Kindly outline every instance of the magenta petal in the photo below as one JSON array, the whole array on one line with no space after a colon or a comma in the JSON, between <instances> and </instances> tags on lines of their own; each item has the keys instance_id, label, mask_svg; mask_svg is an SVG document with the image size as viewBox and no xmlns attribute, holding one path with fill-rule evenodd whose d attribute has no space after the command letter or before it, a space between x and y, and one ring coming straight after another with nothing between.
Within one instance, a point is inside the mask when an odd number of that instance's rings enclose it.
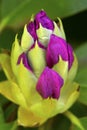
<instances>
[{"instance_id":1,"label":"magenta petal","mask_svg":"<svg viewBox=\"0 0 87 130\"><path fill-rule=\"evenodd\" d=\"M60 95L60 91L62 86L63 86L63 79L62 78L58 73L51 69L47 67L46 67L39 78L36 86L36 89L40 95L44 98L49 98L47 97L52 98L58 99Z\"/></svg>"},{"instance_id":2,"label":"magenta petal","mask_svg":"<svg viewBox=\"0 0 87 130\"><path fill-rule=\"evenodd\" d=\"M45 11L41 10L35 17L36 27L37 30L39 27L39 23L41 23L41 25L45 28L52 30L54 29L54 26L52 20L46 15Z\"/></svg>"},{"instance_id":3,"label":"magenta petal","mask_svg":"<svg viewBox=\"0 0 87 130\"><path fill-rule=\"evenodd\" d=\"M32 70L28 62L28 61L27 57L25 53L22 53L19 57L17 63L18 64L22 63L21 62L22 60L22 62L27 69L31 71L32 71Z\"/></svg>"},{"instance_id":4,"label":"magenta petal","mask_svg":"<svg viewBox=\"0 0 87 130\"><path fill-rule=\"evenodd\" d=\"M50 40L48 46L46 56L47 64L50 68L51 67L58 62L59 58L59 56L61 56L63 60L68 61L68 52L67 48L68 50L67 44L65 40L53 34L52 34L50 38Z\"/></svg>"},{"instance_id":5,"label":"magenta petal","mask_svg":"<svg viewBox=\"0 0 87 130\"><path fill-rule=\"evenodd\" d=\"M69 69L70 69L74 60L73 51L72 47L68 44L68 57L69 65Z\"/></svg>"},{"instance_id":6,"label":"magenta petal","mask_svg":"<svg viewBox=\"0 0 87 130\"><path fill-rule=\"evenodd\" d=\"M30 22L27 26L27 29L28 31L34 39L34 42L37 38L35 26L35 23L34 22Z\"/></svg>"}]
</instances>

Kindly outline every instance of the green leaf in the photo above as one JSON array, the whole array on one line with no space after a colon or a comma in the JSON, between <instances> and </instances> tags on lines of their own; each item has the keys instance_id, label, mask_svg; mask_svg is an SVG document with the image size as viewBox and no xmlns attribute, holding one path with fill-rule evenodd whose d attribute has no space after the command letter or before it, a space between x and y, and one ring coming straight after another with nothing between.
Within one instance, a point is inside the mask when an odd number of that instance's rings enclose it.
<instances>
[{"instance_id":1,"label":"green leaf","mask_svg":"<svg viewBox=\"0 0 87 130\"><path fill-rule=\"evenodd\" d=\"M1 20L1 0L0 1L0 22Z\"/></svg>"},{"instance_id":2,"label":"green leaf","mask_svg":"<svg viewBox=\"0 0 87 130\"><path fill-rule=\"evenodd\" d=\"M76 80L78 83L79 81L80 86L85 86L86 88L87 84L87 67L84 67L85 65L83 67L79 67L79 69L77 73Z\"/></svg>"},{"instance_id":3,"label":"green leaf","mask_svg":"<svg viewBox=\"0 0 87 130\"><path fill-rule=\"evenodd\" d=\"M87 106L86 105L79 102L75 102L75 103L70 109L70 111L76 115L78 117L82 117L87 116Z\"/></svg>"},{"instance_id":4,"label":"green leaf","mask_svg":"<svg viewBox=\"0 0 87 130\"><path fill-rule=\"evenodd\" d=\"M80 91L80 95L78 100L84 104L87 105L87 84L86 86L84 85L82 86L81 84Z\"/></svg>"},{"instance_id":5,"label":"green leaf","mask_svg":"<svg viewBox=\"0 0 87 130\"><path fill-rule=\"evenodd\" d=\"M16 122L11 122L13 123L4 123L0 124L0 130L16 130L16 128L14 128L14 123Z\"/></svg>"},{"instance_id":6,"label":"green leaf","mask_svg":"<svg viewBox=\"0 0 87 130\"><path fill-rule=\"evenodd\" d=\"M79 62L79 67L78 72L76 77L76 81L80 84L80 92L79 101L87 105L87 43L84 44L77 49L76 52L77 57Z\"/></svg>"},{"instance_id":7,"label":"green leaf","mask_svg":"<svg viewBox=\"0 0 87 130\"><path fill-rule=\"evenodd\" d=\"M0 35L0 50L4 48L5 49L9 49L10 50L13 42L15 38L16 33L11 29L7 29L3 30L3 31Z\"/></svg>"},{"instance_id":8,"label":"green leaf","mask_svg":"<svg viewBox=\"0 0 87 130\"><path fill-rule=\"evenodd\" d=\"M84 128L84 130L87 130L87 117L82 117L84 118L80 118L80 122L81 122ZM74 126L72 130L81 130L75 126Z\"/></svg>"},{"instance_id":9,"label":"green leaf","mask_svg":"<svg viewBox=\"0 0 87 130\"><path fill-rule=\"evenodd\" d=\"M77 48L76 53L79 63L79 67L83 68L83 66L86 66L87 68L87 42L85 43L84 43Z\"/></svg>"},{"instance_id":10,"label":"green leaf","mask_svg":"<svg viewBox=\"0 0 87 130\"><path fill-rule=\"evenodd\" d=\"M5 1L7 0L2 0L1 7L1 14L2 20L0 24L0 29L2 30L5 26L10 25L14 26L18 26L23 23L24 23L25 20L29 20L30 17L32 13L36 13L37 12L43 8L48 14L51 18L56 18L57 16L61 17L65 17L79 12L83 10L86 10L87 8L87 0L79 0L78 5L76 0L71 1L73 0L66 0L68 1L62 0L56 0L52 1L48 0L49 1L45 0L44 1L36 0L23 0L25 1L18 0L10 1L12 0Z\"/></svg>"}]
</instances>

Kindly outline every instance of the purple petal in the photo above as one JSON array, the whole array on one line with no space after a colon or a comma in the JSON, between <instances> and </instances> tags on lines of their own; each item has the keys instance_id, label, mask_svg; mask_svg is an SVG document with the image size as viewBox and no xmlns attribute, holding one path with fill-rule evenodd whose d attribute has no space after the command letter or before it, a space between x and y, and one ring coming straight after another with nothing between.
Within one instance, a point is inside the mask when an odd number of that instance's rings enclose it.
<instances>
[{"instance_id":1,"label":"purple petal","mask_svg":"<svg viewBox=\"0 0 87 130\"><path fill-rule=\"evenodd\" d=\"M68 44L68 57L69 65L69 69L70 69L74 60L73 51L72 47Z\"/></svg>"},{"instance_id":2,"label":"purple petal","mask_svg":"<svg viewBox=\"0 0 87 130\"><path fill-rule=\"evenodd\" d=\"M59 56L61 56L63 60L68 61L68 55L67 44L65 40L53 34L52 34L50 38L50 39L47 50L46 56L47 64L49 67L53 67L53 65L57 63L59 60Z\"/></svg>"},{"instance_id":3,"label":"purple petal","mask_svg":"<svg viewBox=\"0 0 87 130\"><path fill-rule=\"evenodd\" d=\"M27 29L28 31L34 39L35 42L37 38L36 32L35 25L35 23L34 22L30 22L27 26Z\"/></svg>"},{"instance_id":4,"label":"purple petal","mask_svg":"<svg viewBox=\"0 0 87 130\"><path fill-rule=\"evenodd\" d=\"M49 98L47 97L52 98L58 99L60 95L60 91L62 86L63 86L63 80L58 73L51 69L47 67L46 67L42 73L37 83L36 89L40 95L44 98Z\"/></svg>"},{"instance_id":5,"label":"purple petal","mask_svg":"<svg viewBox=\"0 0 87 130\"><path fill-rule=\"evenodd\" d=\"M25 53L22 53L19 57L17 63L18 64L22 63L21 62L22 60L22 62L27 69L31 71L32 71L32 70L28 62L28 61L27 57Z\"/></svg>"},{"instance_id":6,"label":"purple petal","mask_svg":"<svg viewBox=\"0 0 87 130\"><path fill-rule=\"evenodd\" d=\"M42 9L35 17L36 27L37 30L39 27L39 23L41 23L41 25L45 28L52 30L54 29L54 25L52 21L46 14Z\"/></svg>"}]
</instances>

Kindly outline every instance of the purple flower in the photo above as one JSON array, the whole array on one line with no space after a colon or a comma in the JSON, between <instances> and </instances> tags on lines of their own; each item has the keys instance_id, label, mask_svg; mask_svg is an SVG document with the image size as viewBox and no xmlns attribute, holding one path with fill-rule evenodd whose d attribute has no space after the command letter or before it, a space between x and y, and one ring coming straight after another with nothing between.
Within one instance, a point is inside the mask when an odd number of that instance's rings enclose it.
<instances>
[{"instance_id":1,"label":"purple flower","mask_svg":"<svg viewBox=\"0 0 87 130\"><path fill-rule=\"evenodd\" d=\"M36 29L38 29L40 24L45 28L52 30L54 29L54 25L52 20L46 15L45 11L41 10L35 17Z\"/></svg>"},{"instance_id":2,"label":"purple flower","mask_svg":"<svg viewBox=\"0 0 87 130\"><path fill-rule=\"evenodd\" d=\"M38 78L38 82L36 88L36 89L43 98L49 98L47 97L52 98L58 99L60 95L60 91L62 86L63 86L63 79L62 78L58 73L51 69L47 67L43 70L43 71L39 79Z\"/></svg>"},{"instance_id":3,"label":"purple flower","mask_svg":"<svg viewBox=\"0 0 87 130\"><path fill-rule=\"evenodd\" d=\"M25 51L19 56L17 63L18 65L22 62L26 69L27 67L28 71L32 71L33 75L38 78L37 82L36 87L37 92L43 97L41 98L53 98L58 99L60 95L61 87L63 86L65 78L63 79L64 78L60 75L61 73L60 71L60 73L53 70L54 65L58 64L60 59L60 56L63 61L68 62L68 72L72 66L74 60L73 51L72 47L67 43L65 39L61 37L56 35L54 32L54 22L46 15L45 11L41 10L27 26L27 30L34 40L33 44ZM39 33L39 35L37 30L39 30L40 32L41 30L41 36L39 31ZM55 30L57 31L59 31L57 27ZM47 44L45 47L45 42L47 42ZM40 28L40 24L42 27ZM56 33L58 34L60 32ZM41 39L41 43L40 41ZM62 69L61 71L63 71Z\"/></svg>"},{"instance_id":4,"label":"purple flower","mask_svg":"<svg viewBox=\"0 0 87 130\"><path fill-rule=\"evenodd\" d=\"M73 51L72 46L71 48L70 44L68 44L68 56L69 68L70 69L72 65L74 60Z\"/></svg>"},{"instance_id":5,"label":"purple flower","mask_svg":"<svg viewBox=\"0 0 87 130\"><path fill-rule=\"evenodd\" d=\"M42 125L45 121L59 113L62 113L68 110L76 100L78 98L79 94L79 84L75 82L73 82L77 70L78 64L77 60L72 48L67 42L65 36L64 29L63 31L62 21L58 18L59 22L59 26L53 21L49 18L45 12L45 11L41 10L39 13L30 20L29 24L25 25L24 30L22 37L19 43L19 41L16 34L15 40L12 47L11 55L4 54L0 54L0 64L4 71L7 77L7 81L1 82L0 87L0 93L13 102L19 106L18 111L18 116L17 123L20 125L27 127L27 126L32 127L36 126L37 124Z\"/></svg>"},{"instance_id":6,"label":"purple flower","mask_svg":"<svg viewBox=\"0 0 87 130\"><path fill-rule=\"evenodd\" d=\"M33 38L35 42L37 39L39 43L40 42L39 39L40 41L38 34L37 35L37 31L40 27L40 23L41 25L44 29L48 29L49 32L49 30L52 31L54 30L54 25L52 20L46 15L45 11L41 10L38 14L37 13L33 21L29 22L29 24L27 26L27 30ZM44 36L42 37L46 37L48 40L48 36L45 36L45 34L43 34ZM42 46L44 47L46 46L43 46L43 43ZM43 32L43 31L42 30L42 32ZM52 33L52 32L51 31L51 33Z\"/></svg>"},{"instance_id":7,"label":"purple flower","mask_svg":"<svg viewBox=\"0 0 87 130\"><path fill-rule=\"evenodd\" d=\"M72 64L74 59L73 56L73 50L72 50L70 45L68 45L68 43L63 39L53 34L52 34L50 38L50 40L48 44L46 55L47 64L50 68L54 67L52 66L55 65L57 62L58 64L59 58L60 55L61 57L64 61L68 61L69 66L69 70Z\"/></svg>"},{"instance_id":8,"label":"purple flower","mask_svg":"<svg viewBox=\"0 0 87 130\"><path fill-rule=\"evenodd\" d=\"M35 25L34 22L30 22L27 26L27 29L28 31L34 39L35 42L37 38Z\"/></svg>"}]
</instances>

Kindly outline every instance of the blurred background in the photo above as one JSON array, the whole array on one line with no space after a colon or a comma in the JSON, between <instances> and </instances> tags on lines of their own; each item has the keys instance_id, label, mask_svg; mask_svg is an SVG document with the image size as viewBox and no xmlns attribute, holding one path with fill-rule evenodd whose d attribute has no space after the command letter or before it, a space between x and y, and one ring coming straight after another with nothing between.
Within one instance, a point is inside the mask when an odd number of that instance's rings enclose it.
<instances>
[{"instance_id":1,"label":"blurred background","mask_svg":"<svg viewBox=\"0 0 87 130\"><path fill-rule=\"evenodd\" d=\"M4 48L10 50L16 34L18 33L18 37L20 38L22 34L24 25L29 22L29 18L30 19L32 14L35 14L42 9L46 11L48 16L53 20L57 21L57 17L61 17L64 27L67 39L67 40L73 47L75 51L78 58L79 63L79 67L77 75L75 80L80 83L80 89L81 93L79 98L78 100L70 110L79 117L85 128L86 130L87 128L87 0L41 0L23 0L25 1L19 0L0 0L0 46L1 50ZM8 105L10 104L9 103L4 97L0 95L0 124L0 130L11 130L9 129L14 130L16 129L11 129L13 125L13 121L11 124L10 121L14 119L8 119L9 115L18 107L13 104ZM59 115L49 120L45 125L45 130L51 130L55 128L55 130L79 130L78 128L74 126L73 129L71 124L69 120L64 117L63 115ZM0 71L0 81L5 80L4 72ZM24 130L35 130L39 128L23 128L21 127L17 129ZM4 108L6 103L8 104L6 109ZM3 122L2 123L2 118L5 118ZM50 127L48 127L48 124L51 124Z\"/></svg>"}]
</instances>

